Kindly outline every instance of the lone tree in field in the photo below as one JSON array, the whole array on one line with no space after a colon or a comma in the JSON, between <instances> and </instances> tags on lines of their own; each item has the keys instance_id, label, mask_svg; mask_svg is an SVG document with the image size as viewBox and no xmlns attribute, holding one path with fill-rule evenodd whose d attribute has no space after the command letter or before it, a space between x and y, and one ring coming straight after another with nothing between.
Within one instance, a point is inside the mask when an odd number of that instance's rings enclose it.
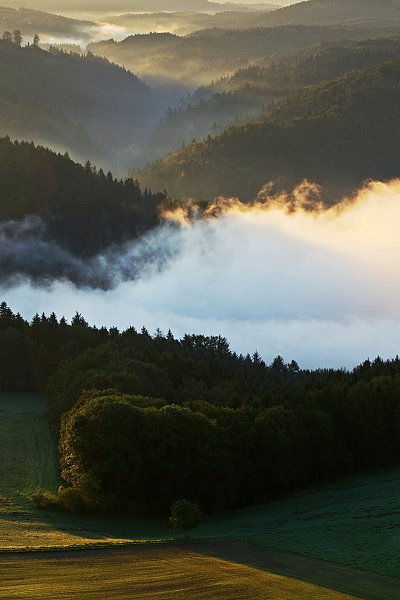
<instances>
[{"instance_id":1,"label":"lone tree in field","mask_svg":"<svg viewBox=\"0 0 400 600\"><path fill-rule=\"evenodd\" d=\"M198 526L201 520L202 514L200 507L196 504L184 499L182 499L172 503L170 521L174 528L185 533L190 530Z\"/></svg>"}]
</instances>

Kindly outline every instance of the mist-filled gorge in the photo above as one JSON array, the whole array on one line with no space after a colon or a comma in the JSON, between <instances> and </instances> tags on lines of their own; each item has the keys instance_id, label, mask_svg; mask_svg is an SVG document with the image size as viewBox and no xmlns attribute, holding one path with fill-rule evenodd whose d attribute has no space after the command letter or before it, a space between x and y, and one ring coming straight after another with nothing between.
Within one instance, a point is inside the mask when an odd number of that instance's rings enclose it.
<instances>
[{"instance_id":1,"label":"mist-filled gorge","mask_svg":"<svg viewBox=\"0 0 400 600\"><path fill-rule=\"evenodd\" d=\"M306 185L295 192L291 204L285 197L247 206L234 200L208 207L208 216L184 207L170 211L164 224L138 240L83 260L42 239L22 225L20 234L8 235L4 227L1 235L3 296L14 308L30 319L36 311L51 312L71 318L76 310L94 324L120 327L145 326L150 331L171 329L178 336L191 332L226 335L235 350L244 354L257 350L268 360L280 353L286 360L294 358L304 367L350 367L367 357L395 355L400 333L398 306L400 292L396 275L400 249L397 231L399 212L400 183L396 181L388 184L371 183L355 197L329 209L307 205L314 190ZM30 275L36 285L31 285L24 278Z\"/></svg>"},{"instance_id":2,"label":"mist-filled gorge","mask_svg":"<svg viewBox=\"0 0 400 600\"><path fill-rule=\"evenodd\" d=\"M116 600L157 597L190 600L292 600L362 598L397 599L399 586L400 424L400 237L400 0L219 0L21 0L0 8L0 448L0 598Z\"/></svg>"}]
</instances>

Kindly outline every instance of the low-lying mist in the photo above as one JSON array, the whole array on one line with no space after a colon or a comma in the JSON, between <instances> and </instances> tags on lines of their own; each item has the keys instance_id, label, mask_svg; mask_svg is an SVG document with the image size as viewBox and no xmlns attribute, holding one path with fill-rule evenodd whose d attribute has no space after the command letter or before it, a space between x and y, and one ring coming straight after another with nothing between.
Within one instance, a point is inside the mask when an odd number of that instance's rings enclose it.
<instances>
[{"instance_id":1,"label":"low-lying mist","mask_svg":"<svg viewBox=\"0 0 400 600\"><path fill-rule=\"evenodd\" d=\"M90 261L78 260L46 240L40 221L4 225L0 232L2 296L11 307L30 319L35 312L52 312L69 318L78 310L93 324L122 327L144 325L153 333L158 326L166 332L169 328L178 336L188 332L225 335L236 351L244 353L258 350L268 362L279 353L287 360L294 358L304 367L350 367L368 357L397 355L400 344L400 284L398 273L400 254L400 179L389 183L371 183L354 198L328 210L319 206L313 211L307 202L311 189L303 187L297 190L291 203L282 198L272 201L261 196L251 207L232 201L221 202L197 218L191 207L166 215L167 223L135 243L112 249ZM171 222L181 222L179 228Z\"/></svg>"},{"instance_id":2,"label":"low-lying mist","mask_svg":"<svg viewBox=\"0 0 400 600\"><path fill-rule=\"evenodd\" d=\"M88 44L112 38L116 41L121 41L131 34L137 33L119 25L106 22L99 22L91 25L79 28L74 35L52 34L41 34L41 46L47 49L48 45L64 46L67 51L72 51L78 53L85 53Z\"/></svg>"}]
</instances>

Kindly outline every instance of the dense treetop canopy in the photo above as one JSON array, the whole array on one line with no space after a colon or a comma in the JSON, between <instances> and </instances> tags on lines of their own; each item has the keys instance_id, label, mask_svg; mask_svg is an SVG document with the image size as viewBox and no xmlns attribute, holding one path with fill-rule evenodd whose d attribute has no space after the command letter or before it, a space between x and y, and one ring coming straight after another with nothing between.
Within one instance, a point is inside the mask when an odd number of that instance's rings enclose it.
<instances>
[{"instance_id":1,"label":"dense treetop canopy","mask_svg":"<svg viewBox=\"0 0 400 600\"><path fill-rule=\"evenodd\" d=\"M54 315L36 315L30 324L3 303L0 307L0 382L2 391L46 390L49 398L49 417L59 436L61 471L66 488L59 496L40 498L40 502L63 508L97 511L166 514L174 501L184 497L196 502L207 512L265 502L278 494L290 492L352 471L390 465L399 460L400 406L400 361L368 360L351 372L340 370L303 371L294 361L287 365L280 356L267 366L257 352L250 356L236 356L224 338L187 335L179 340L158 330L153 337L144 328L139 332L132 327L124 332L91 327L78 313L70 324Z\"/></svg>"},{"instance_id":2,"label":"dense treetop canopy","mask_svg":"<svg viewBox=\"0 0 400 600\"><path fill-rule=\"evenodd\" d=\"M314 86L326 81L340 77L352 71L374 66L384 62L398 60L400 56L400 38L381 38L358 41L345 41L327 42L288 55L268 57L254 64L238 70L230 76L223 77L207 85L201 87L187 97L183 106L175 109L170 109L155 128L145 150L148 161L160 158L195 139L199 140L222 132L227 126L244 124L258 117L267 110L268 105L293 94L308 86Z\"/></svg>"},{"instance_id":3,"label":"dense treetop canopy","mask_svg":"<svg viewBox=\"0 0 400 600\"><path fill-rule=\"evenodd\" d=\"M147 190L142 191L137 181L130 179L123 181L114 179L110 172L106 174L87 161L85 167L72 161L67 154L61 155L39 146L25 142L13 142L8 137L0 139L0 179L1 183L0 214L0 222L20 220L29 215L39 216L45 228L44 235L78 256L89 256L106 248L113 243L121 243L125 240L131 240L158 223L159 217L157 207L165 198L163 194L153 194Z\"/></svg>"},{"instance_id":4,"label":"dense treetop canopy","mask_svg":"<svg viewBox=\"0 0 400 600\"><path fill-rule=\"evenodd\" d=\"M400 62L385 63L369 69L354 72L336 80L309 87L271 106L262 118L242 126L231 127L220 134L200 142L195 142L140 171L141 180L147 185L158 186L162 183L173 196L192 197L209 200L216 196L236 196L245 201L253 200L264 185L272 181L276 183L275 189L289 191L305 179L319 184L325 188L327 201L334 201L352 192L367 179L385 180L399 175L397 156L400 149L399 115L400 99Z\"/></svg>"},{"instance_id":5,"label":"dense treetop canopy","mask_svg":"<svg viewBox=\"0 0 400 600\"><path fill-rule=\"evenodd\" d=\"M0 135L9 135L14 138L34 141L62 151L68 150L79 161L94 160L112 164L113 151L138 144L146 133L153 116L154 106L150 88L128 71L99 57L64 52L52 46L47 52L36 45L25 47L0 39Z\"/></svg>"}]
</instances>

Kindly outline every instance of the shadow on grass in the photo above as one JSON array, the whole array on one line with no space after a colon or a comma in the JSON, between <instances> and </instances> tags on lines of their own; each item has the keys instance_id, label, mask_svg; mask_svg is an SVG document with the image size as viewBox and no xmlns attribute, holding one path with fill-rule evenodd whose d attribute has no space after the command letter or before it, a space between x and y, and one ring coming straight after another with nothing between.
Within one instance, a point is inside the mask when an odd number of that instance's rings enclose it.
<instances>
[{"instance_id":1,"label":"shadow on grass","mask_svg":"<svg viewBox=\"0 0 400 600\"><path fill-rule=\"evenodd\" d=\"M244 542L203 542L190 545L196 552L259 569L278 575L287 577L323 587L334 591L349 594L367 600L400 600L400 580L354 569L350 567L289 552L278 551Z\"/></svg>"},{"instance_id":2,"label":"shadow on grass","mask_svg":"<svg viewBox=\"0 0 400 600\"><path fill-rule=\"evenodd\" d=\"M101 517L90 515L76 515L58 512L36 510L35 515L40 522L46 525L50 528L79 538L84 538L88 540L111 540L115 539L128 541L132 540L158 540L162 538L173 539L174 533L166 519L143 519L124 517Z\"/></svg>"}]
</instances>

